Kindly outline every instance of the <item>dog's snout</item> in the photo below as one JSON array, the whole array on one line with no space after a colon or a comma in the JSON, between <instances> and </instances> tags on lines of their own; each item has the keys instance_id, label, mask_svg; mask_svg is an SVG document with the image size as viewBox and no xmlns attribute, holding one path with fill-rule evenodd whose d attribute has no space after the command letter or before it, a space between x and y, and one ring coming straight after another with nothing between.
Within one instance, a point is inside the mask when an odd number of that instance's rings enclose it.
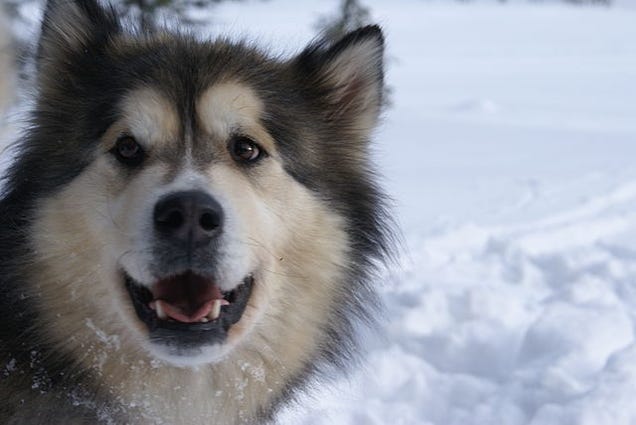
<instances>
[{"instance_id":1,"label":"dog's snout","mask_svg":"<svg viewBox=\"0 0 636 425\"><path fill-rule=\"evenodd\" d=\"M154 223L155 229L162 237L167 238L176 243L185 244L189 247L194 247L206 244L221 232L223 221L223 211L221 205L207 193L200 191L184 191L167 195L158 201L154 209Z\"/></svg>"}]
</instances>

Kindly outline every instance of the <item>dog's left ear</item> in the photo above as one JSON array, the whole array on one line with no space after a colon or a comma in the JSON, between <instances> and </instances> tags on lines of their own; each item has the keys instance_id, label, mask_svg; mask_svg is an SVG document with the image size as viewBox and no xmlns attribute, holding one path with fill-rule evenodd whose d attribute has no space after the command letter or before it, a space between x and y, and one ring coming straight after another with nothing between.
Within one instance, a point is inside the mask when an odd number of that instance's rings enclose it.
<instances>
[{"instance_id":1,"label":"dog's left ear","mask_svg":"<svg viewBox=\"0 0 636 425\"><path fill-rule=\"evenodd\" d=\"M384 38L379 25L363 27L348 34L334 44L323 41L311 45L295 59L295 66L306 90L327 103L327 119L335 121L342 129L365 139L376 124L381 108L384 88L383 75Z\"/></svg>"}]
</instances>

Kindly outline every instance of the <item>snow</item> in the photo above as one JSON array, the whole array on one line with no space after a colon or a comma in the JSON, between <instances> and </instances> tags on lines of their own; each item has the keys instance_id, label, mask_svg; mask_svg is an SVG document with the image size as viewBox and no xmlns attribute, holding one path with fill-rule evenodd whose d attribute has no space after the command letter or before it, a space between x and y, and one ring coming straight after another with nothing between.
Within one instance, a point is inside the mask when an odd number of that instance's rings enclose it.
<instances>
[{"instance_id":1,"label":"snow","mask_svg":"<svg viewBox=\"0 0 636 425\"><path fill-rule=\"evenodd\" d=\"M387 307L381 337L366 338L367 364L333 386L322 386L281 415L282 425L412 425L500 425L636 424L636 409L631 398L636 389L636 346L633 339L636 314L636 171L636 53L636 14L625 1L617 8L580 8L558 4L459 4L415 1L385 2L365 1L386 31L389 61L387 79L393 90L393 104L377 137L376 157L386 177L386 185L394 200L406 243L400 264L387 270L382 290ZM320 9L281 0L271 4L228 5L217 9L219 21L232 22L222 30L259 35L288 53L312 38L315 13L330 13L336 2L320 3Z\"/></svg>"},{"instance_id":2,"label":"snow","mask_svg":"<svg viewBox=\"0 0 636 425\"><path fill-rule=\"evenodd\" d=\"M393 104L376 136L375 156L385 177L406 242L399 263L386 271L381 289L387 308L380 335L365 335L366 363L332 385L321 385L281 414L280 425L518 425L627 425L636 423L636 344L633 337L636 318L636 53L636 8L631 0L619 0L617 7L574 7L555 3L467 4L405 0L390 2L366 0L374 16L386 29L388 52L388 78ZM214 23L208 32L248 36L278 52L295 52L312 38L317 17L334 11L337 1L309 2L274 0L267 2L225 3L213 10Z\"/></svg>"}]
</instances>

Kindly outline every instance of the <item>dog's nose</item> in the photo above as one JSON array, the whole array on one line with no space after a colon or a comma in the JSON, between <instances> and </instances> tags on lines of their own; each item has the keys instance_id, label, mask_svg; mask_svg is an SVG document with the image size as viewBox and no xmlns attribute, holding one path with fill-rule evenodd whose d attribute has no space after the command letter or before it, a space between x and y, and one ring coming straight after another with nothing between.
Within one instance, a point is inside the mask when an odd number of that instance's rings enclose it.
<instances>
[{"instance_id":1,"label":"dog's nose","mask_svg":"<svg viewBox=\"0 0 636 425\"><path fill-rule=\"evenodd\" d=\"M154 222L155 230L163 237L180 244L185 244L189 249L207 244L221 232L223 221L223 211L221 205L212 197L203 191L184 191L170 194L160 199L154 207Z\"/></svg>"}]
</instances>

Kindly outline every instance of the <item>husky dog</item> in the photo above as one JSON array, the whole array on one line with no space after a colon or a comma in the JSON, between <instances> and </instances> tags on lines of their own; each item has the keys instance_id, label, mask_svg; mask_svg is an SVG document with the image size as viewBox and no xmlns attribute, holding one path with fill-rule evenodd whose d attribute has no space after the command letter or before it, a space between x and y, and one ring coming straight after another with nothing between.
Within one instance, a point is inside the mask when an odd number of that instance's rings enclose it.
<instances>
[{"instance_id":1,"label":"husky dog","mask_svg":"<svg viewBox=\"0 0 636 425\"><path fill-rule=\"evenodd\" d=\"M317 41L291 59L272 58L247 43L201 41L188 35L159 30L126 29L113 10L90 0L50 0L46 6L37 56L37 94L29 128L20 142L17 158L8 171L0 211L0 424L263 424L272 420L278 407L314 378L347 365L355 353L353 329L358 321L369 319L377 302L371 283L376 267L386 256L390 232L382 195L375 182L368 142L381 110L383 79L383 36L378 26L363 27L337 42Z\"/></svg>"}]
</instances>

